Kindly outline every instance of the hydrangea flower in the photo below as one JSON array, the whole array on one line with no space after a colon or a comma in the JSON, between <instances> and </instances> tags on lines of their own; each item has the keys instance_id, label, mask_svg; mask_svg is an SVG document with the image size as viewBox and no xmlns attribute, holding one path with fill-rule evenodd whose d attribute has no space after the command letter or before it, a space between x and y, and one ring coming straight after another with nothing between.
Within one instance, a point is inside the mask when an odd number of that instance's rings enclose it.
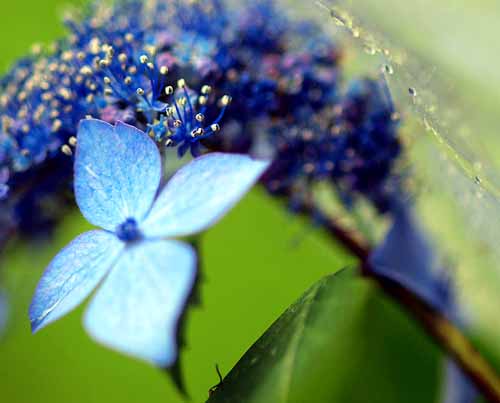
<instances>
[{"instance_id":1,"label":"hydrangea flower","mask_svg":"<svg viewBox=\"0 0 500 403\"><path fill-rule=\"evenodd\" d=\"M196 253L188 243L170 239L199 233L214 224L246 193L267 167L267 162L254 160L247 156L213 153L196 159L179 170L163 188L159 190L161 178L161 159L157 146L145 133L124 123L118 123L114 126L99 120L83 120L78 132L75 162L75 194L78 205L85 218L91 223L102 228L81 234L60 252L51 262L42 277L35 292L29 313L34 332L65 315L83 301L94 289L98 289L85 314L84 326L97 341L123 352L164 367L173 365L177 356L176 332L179 319L196 278Z\"/></svg>"},{"instance_id":2,"label":"hydrangea flower","mask_svg":"<svg viewBox=\"0 0 500 403\"><path fill-rule=\"evenodd\" d=\"M36 48L35 54L18 62L0 81L0 241L14 231L31 236L46 232L61 215L72 176L71 162L78 122L89 115L111 123L123 121L147 132L162 147L176 147L180 155L189 151L196 156L206 147L226 152L243 153L256 150L276 160L263 183L272 194L300 193L306 184L327 180L348 205L358 196L367 196L382 212L392 195L390 181L393 164L400 154L400 141L393 109L376 79L356 79L346 92L342 80L341 49L319 25L289 18L275 0L257 0L245 7L233 7L229 1L217 0L192 1L182 0L121 0L113 3L97 1L91 3L80 16L65 20L71 34L54 44L50 53Z\"/></svg>"}]
</instances>

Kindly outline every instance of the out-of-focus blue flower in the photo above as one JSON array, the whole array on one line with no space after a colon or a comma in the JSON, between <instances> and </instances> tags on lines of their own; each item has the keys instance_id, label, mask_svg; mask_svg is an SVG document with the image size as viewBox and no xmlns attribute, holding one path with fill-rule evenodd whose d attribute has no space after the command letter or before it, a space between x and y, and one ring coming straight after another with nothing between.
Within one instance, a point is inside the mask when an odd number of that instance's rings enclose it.
<instances>
[{"instance_id":1,"label":"out-of-focus blue flower","mask_svg":"<svg viewBox=\"0 0 500 403\"><path fill-rule=\"evenodd\" d=\"M376 273L397 282L418 295L431 306L446 316L459 326L463 326L463 319L455 297L454 287L448 275L440 266L434 249L416 220L410 206L398 203L392 208L393 218L393 223L385 239L373 252L370 259L371 266ZM443 403L471 403L477 400L478 394L471 382L453 362L446 360L443 370L444 378Z\"/></svg>"},{"instance_id":2,"label":"out-of-focus blue flower","mask_svg":"<svg viewBox=\"0 0 500 403\"><path fill-rule=\"evenodd\" d=\"M348 206L352 205L356 197L363 196L371 200L380 211L385 212L400 195L397 178L394 176L393 167L401 153L401 144L398 135L399 122L391 101L387 94L384 81L362 80L354 83L342 100L333 107L326 106L318 110L312 109L298 112L302 118L293 123L281 121L271 127L273 145L277 153L273 164L264 179L267 187L273 192L293 192L294 187L307 189L309 184L321 181L330 183Z\"/></svg>"},{"instance_id":3,"label":"out-of-focus blue flower","mask_svg":"<svg viewBox=\"0 0 500 403\"><path fill-rule=\"evenodd\" d=\"M315 23L290 20L273 0L258 0L247 7L233 8L221 0L186 1L156 1L122 0L115 3L95 2L80 16L66 21L71 34L48 50L36 48L34 55L18 62L0 81L0 201L2 232L19 229L30 235L48 228L59 216L71 188L72 162L76 128L79 121L89 115L113 123L123 121L145 131L162 147L178 147L179 156L189 151L196 157L205 147L235 153L254 152L274 156L275 162L263 182L272 193L303 193L304 185L317 180L328 180L350 206L357 196L367 196L383 212L392 194L390 176L392 167L400 152L395 114L382 85L375 80L358 80L345 93L340 78L341 50Z\"/></svg>"},{"instance_id":4,"label":"out-of-focus blue flower","mask_svg":"<svg viewBox=\"0 0 500 403\"><path fill-rule=\"evenodd\" d=\"M479 395L476 389L470 380L465 376L460 368L458 368L456 364L450 360L447 360L444 370L444 377L442 397L442 403L477 403Z\"/></svg>"},{"instance_id":5,"label":"out-of-focus blue flower","mask_svg":"<svg viewBox=\"0 0 500 403\"><path fill-rule=\"evenodd\" d=\"M436 253L415 218L411 206L400 204L393 209L393 223L384 240L374 251L371 256L371 265L377 273L401 284L416 293L436 309L444 313L451 313L455 307L454 299L449 277L440 266Z\"/></svg>"},{"instance_id":6,"label":"out-of-focus blue flower","mask_svg":"<svg viewBox=\"0 0 500 403\"><path fill-rule=\"evenodd\" d=\"M76 128L79 121L87 116L97 117L109 122L124 121L146 131L162 146L179 146L179 155L189 150L195 155L199 154L199 141L220 131L220 122L232 97L213 94L211 88L202 82L204 75L198 72L213 54L214 40L199 35L218 35L225 24L219 0L203 1L196 5L182 1L163 1L156 4L134 0L125 0L114 6L104 2L94 2L79 19L66 19L71 33L68 38L55 43L47 52L36 46L33 56L21 60L0 81L0 195L2 232L9 228L22 230L30 235L43 229L58 216L65 188L69 190L72 173L70 156L74 147ZM193 56L187 63L180 55L179 40ZM196 78L193 88L189 88L190 82L184 78ZM201 57L194 57L194 48L198 49ZM203 28L197 23L207 21L207 27Z\"/></svg>"},{"instance_id":7,"label":"out-of-focus blue flower","mask_svg":"<svg viewBox=\"0 0 500 403\"><path fill-rule=\"evenodd\" d=\"M83 120L78 133L75 162L75 196L82 213L88 221L103 229L86 232L75 239L53 259L38 284L29 312L33 331L37 331L75 308L103 281L85 314L84 323L87 330L96 340L120 351L164 367L173 365L177 357L177 326L196 278L196 254L189 244L179 241L162 239L195 234L211 226L227 212L250 188L269 164L240 155L213 153L196 159L179 170L156 197L161 178L161 161L157 146L146 134L131 126L121 123L114 126L100 120Z\"/></svg>"}]
</instances>

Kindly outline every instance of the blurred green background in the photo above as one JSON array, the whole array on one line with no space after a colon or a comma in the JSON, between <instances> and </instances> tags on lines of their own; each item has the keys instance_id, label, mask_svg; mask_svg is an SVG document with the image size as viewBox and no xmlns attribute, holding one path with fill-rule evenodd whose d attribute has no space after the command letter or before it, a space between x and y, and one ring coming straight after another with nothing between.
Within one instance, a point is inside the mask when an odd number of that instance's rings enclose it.
<instances>
[{"instance_id":1,"label":"blurred green background","mask_svg":"<svg viewBox=\"0 0 500 403\"><path fill-rule=\"evenodd\" d=\"M183 354L183 368L192 402L203 402L208 396L208 389L218 382L214 367L216 362L226 374L242 355L276 318L312 284L323 276L353 263L352 259L309 224L294 217L259 190L255 190L220 223L204 236L202 247L203 279L202 288L202 305L193 309L188 316L187 337L188 345ZM57 251L88 226L76 210L58 228L55 238L48 243L10 245L1 262L12 306L8 331L0 342L0 401L14 403L51 402L184 402L166 375L157 369L94 344L83 331L80 321L82 308L35 335L30 334L27 311L33 290L43 269ZM330 380L338 389L336 402L407 402L423 403L439 401L441 372L440 353L405 313L370 289L370 296L349 332L338 346L350 345L353 350L340 355ZM387 38L399 38L401 46L417 49L442 70L460 78L458 88L463 93L483 92L474 83L495 78L499 71L489 67L486 77L476 73L488 51L479 52L468 35L478 23L457 21L456 16L465 16L469 7L476 15L481 13L472 1L458 3L444 0L437 3L419 0L414 4L385 0L383 7L367 1L347 1L346 6L376 25ZM443 242L455 263L461 255L452 253L469 244L471 258L464 261L474 265L479 261L490 270L476 275L456 270L464 297L471 306L471 317L480 317L473 327L473 333L493 358L498 352L495 341L500 334L492 321L498 301L498 264L491 267L487 252L476 253L476 236L464 232L463 208L454 205L453 191L436 199L423 198L421 209L431 229ZM21 2L3 2L0 7L3 17L0 41L0 69L5 70L12 61L26 53L33 42L47 42L64 34L60 16L68 0L25 1ZM412 157L431 190L439 189L440 179L434 178L433 151L435 140L414 139L426 131L415 125L410 137L415 145ZM361 52L354 51L347 54L350 74L373 72L380 66ZM475 51L476 64L453 47L468 37L467 46ZM332 21L321 9L308 7L308 11L329 27ZM483 111L490 111L494 97L482 99ZM494 131L488 131L482 139L492 139ZM484 2L483 6L495 10L493 3ZM492 122L483 122L483 127L492 127ZM391 16L384 14L390 6ZM489 46L480 35L483 46ZM309 402L316 402L312 394ZM298 0L297 7L305 6Z\"/></svg>"}]
</instances>

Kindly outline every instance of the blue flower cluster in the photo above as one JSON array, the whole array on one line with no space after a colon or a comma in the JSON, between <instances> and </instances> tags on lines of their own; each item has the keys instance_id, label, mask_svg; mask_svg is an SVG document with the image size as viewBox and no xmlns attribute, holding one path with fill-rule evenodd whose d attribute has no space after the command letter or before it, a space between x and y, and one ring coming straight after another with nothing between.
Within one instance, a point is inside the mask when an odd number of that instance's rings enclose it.
<instances>
[{"instance_id":1,"label":"blue flower cluster","mask_svg":"<svg viewBox=\"0 0 500 403\"><path fill-rule=\"evenodd\" d=\"M298 192L314 180L329 180L349 204L357 194L368 196L382 212L388 206L388 178L401 149L397 134L398 123L392 105L382 84L373 78L354 82L346 93L342 91L339 79L341 52L317 25L289 20L271 0L258 0L244 8L235 10L221 0L171 0L155 1L123 0L112 6L105 2L94 3L80 16L66 21L71 34L48 49L37 48L34 55L19 62L0 82L0 195L2 228L21 229L23 233L33 234L50 226L61 212L60 205L67 204L72 175L72 155L76 142L75 132L79 121L87 117L99 118L110 123L121 121L148 132L163 153L166 147L176 147L180 157L187 152L198 156L204 147L229 152L247 152L272 156L275 161L262 182L271 193Z\"/></svg>"},{"instance_id":2,"label":"blue flower cluster","mask_svg":"<svg viewBox=\"0 0 500 403\"><path fill-rule=\"evenodd\" d=\"M346 94L333 107L327 102L318 109L309 108L302 112L302 118L292 123L286 120L273 123L271 140L277 153L272 166L265 177L267 187L273 192L297 193L296 187L307 190L309 184L319 181L331 182L346 205L351 206L356 195L363 194L382 212L392 209L399 196L399 181L393 173L393 166L401 152L401 145L397 129L400 120L394 109L384 82L366 79L353 83ZM300 116L301 110L295 114Z\"/></svg>"},{"instance_id":3,"label":"blue flower cluster","mask_svg":"<svg viewBox=\"0 0 500 403\"><path fill-rule=\"evenodd\" d=\"M448 286L427 269L428 262L422 252L430 248L418 247L413 265L402 275L395 270L413 254L401 246L418 244L413 223L396 209L401 195L400 181L393 168L403 149L398 134L399 118L383 79L359 79L345 87L341 79L341 51L320 27L312 23L295 21L284 16L273 0L255 0L241 9L234 9L222 0L119 0L113 3L95 2L81 15L66 21L71 34L47 49L35 46L33 55L18 62L0 81L0 243L14 231L32 235L51 227L74 197L71 187L73 176L73 153L77 143L76 131L82 119L95 118L111 123L123 122L148 133L162 153L176 146L179 157L189 152L196 157L206 149L237 153L249 153L270 158L272 162L260 181L271 194L291 196L292 200L308 196L314 184L324 181L335 190L348 207L358 198L365 197L381 212L392 211L396 228L373 257L374 266L387 268L386 275L416 291L427 301L446 312L452 304ZM31 307L34 328L41 327L72 309L76 299L61 305L67 290L51 296L46 291L62 275L57 259L40 286L40 296ZM117 233L109 242L139 242L143 236L136 219L130 217L103 228ZM163 365L173 363L176 352L175 339L170 337L170 356L158 356L154 343L147 343L138 350L127 339L118 347ZM103 340L115 340L135 333L112 329L102 336L103 325L112 327L106 316L98 316L107 309L97 309L89 317L88 327ZM175 195L197 201L193 205L217 212L201 198L197 184L191 186L191 193ZM96 238L110 235L107 231L90 240L78 239L87 248L99 250L104 244ZM177 302L175 316L180 312L193 278L187 282ZM143 199L144 183L137 178L137 200ZM98 151L105 144L94 139L88 143ZM85 201L96 202L92 189L86 191ZM236 189L244 183L238 178L227 187ZM116 133L133 129L118 123ZM155 339L160 325L145 335ZM202 215L182 219L185 226ZM197 233L195 226L178 235ZM98 159L96 163L106 172L107 164ZM157 319L163 327L165 318L161 311ZM158 228L165 230L165 221L159 220ZM210 173L210 166L201 166L200 170ZM150 194L154 198L158 183L154 185ZM194 260L185 265L193 272ZM143 294L138 290L137 301L142 301ZM220 171L231 172L230 164ZM138 254L135 260L142 261L145 257ZM60 281L65 287L73 282ZM96 286L89 283L88 293ZM71 255L71 248L62 253ZM213 200L220 201L214 192Z\"/></svg>"},{"instance_id":4,"label":"blue flower cluster","mask_svg":"<svg viewBox=\"0 0 500 403\"><path fill-rule=\"evenodd\" d=\"M198 234L212 226L226 214L248 191L266 169L270 162L254 160L248 156L224 153L210 153L195 159L178 170L166 185L160 188L162 177L161 156L155 143L143 132L131 126L120 122L113 126L100 120L90 119L82 121L79 126L75 156L74 180L76 201L84 217L92 224L102 229L84 232L59 252L47 267L36 289L29 312L32 330L37 331L71 311L80 304L97 288L95 295L84 317L84 327L97 340L107 346L162 367L172 368L177 365L182 319L197 278L197 251L188 243L171 239ZM225 190L222 198L219 189Z\"/></svg>"}]
</instances>

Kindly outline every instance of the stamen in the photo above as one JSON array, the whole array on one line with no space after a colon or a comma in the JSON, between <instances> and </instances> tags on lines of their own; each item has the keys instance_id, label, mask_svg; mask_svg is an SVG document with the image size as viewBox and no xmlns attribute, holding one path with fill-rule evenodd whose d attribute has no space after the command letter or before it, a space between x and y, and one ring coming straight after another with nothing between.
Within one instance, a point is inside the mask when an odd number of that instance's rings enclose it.
<instances>
[{"instance_id":1,"label":"stamen","mask_svg":"<svg viewBox=\"0 0 500 403\"><path fill-rule=\"evenodd\" d=\"M73 154L73 153L69 145L65 144L61 146L61 152L68 156L72 156Z\"/></svg>"}]
</instances>

